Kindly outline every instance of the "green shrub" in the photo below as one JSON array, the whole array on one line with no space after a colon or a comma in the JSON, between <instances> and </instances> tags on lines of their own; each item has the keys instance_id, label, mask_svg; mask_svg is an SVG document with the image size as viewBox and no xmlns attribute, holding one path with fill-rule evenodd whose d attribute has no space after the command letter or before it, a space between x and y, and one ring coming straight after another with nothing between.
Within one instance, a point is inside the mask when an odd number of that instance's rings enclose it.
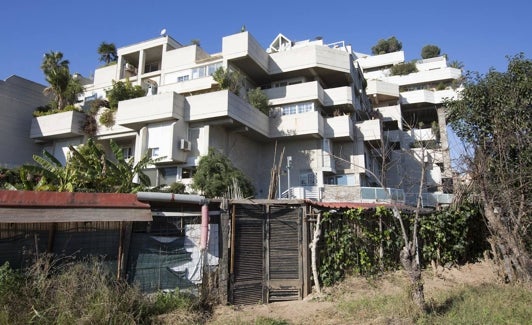
<instances>
[{"instance_id":1,"label":"green shrub","mask_svg":"<svg viewBox=\"0 0 532 325\"><path fill-rule=\"evenodd\" d=\"M418 71L415 62L409 62L405 63L400 63L392 66L390 70L391 75L406 75Z\"/></svg>"},{"instance_id":2,"label":"green shrub","mask_svg":"<svg viewBox=\"0 0 532 325\"><path fill-rule=\"evenodd\" d=\"M441 51L439 47L435 45L427 45L423 47L421 52L421 56L423 59L427 59L436 57L440 56Z\"/></svg>"},{"instance_id":3,"label":"green shrub","mask_svg":"<svg viewBox=\"0 0 532 325\"><path fill-rule=\"evenodd\" d=\"M70 111L77 111L81 112L81 109L80 109L73 105L69 105L65 106L65 108L61 110L57 108L52 108L52 106L48 105L46 106L39 107L33 112L33 116L36 117L49 115Z\"/></svg>"},{"instance_id":4,"label":"green shrub","mask_svg":"<svg viewBox=\"0 0 532 325\"><path fill-rule=\"evenodd\" d=\"M248 100L251 105L258 109L263 113L267 115L268 115L269 108L268 103L268 98L264 92L259 88L255 88L255 89L250 90L247 95L248 95Z\"/></svg>"},{"instance_id":5,"label":"green shrub","mask_svg":"<svg viewBox=\"0 0 532 325\"><path fill-rule=\"evenodd\" d=\"M119 81L117 82L113 81L113 85L111 89L105 92L109 103L109 108L113 109L117 109L120 101L141 97L145 96L146 92L141 86L137 85L133 86L128 78L125 82Z\"/></svg>"},{"instance_id":6,"label":"green shrub","mask_svg":"<svg viewBox=\"0 0 532 325\"><path fill-rule=\"evenodd\" d=\"M114 115L116 110L109 108L108 108L104 110L100 116L99 119L100 124L101 124L107 127L112 127L115 123Z\"/></svg>"}]
</instances>

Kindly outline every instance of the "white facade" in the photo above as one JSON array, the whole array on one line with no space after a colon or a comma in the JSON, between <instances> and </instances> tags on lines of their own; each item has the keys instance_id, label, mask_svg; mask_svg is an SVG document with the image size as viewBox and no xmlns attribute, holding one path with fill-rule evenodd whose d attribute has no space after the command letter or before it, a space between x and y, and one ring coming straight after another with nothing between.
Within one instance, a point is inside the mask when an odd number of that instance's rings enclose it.
<instances>
[{"instance_id":1,"label":"white facade","mask_svg":"<svg viewBox=\"0 0 532 325\"><path fill-rule=\"evenodd\" d=\"M407 202L413 203L418 192L421 175L421 165L424 164L426 171L425 175L424 192L440 194L452 190L452 174L446 128L446 122L443 104L446 98L455 99L460 88L461 70L448 66L445 56L415 61L417 71L406 75L392 75L390 67L404 62L404 52L397 52L372 56L358 54L357 62L364 71L364 75L368 81L368 93L375 109L379 114L384 124L383 142L391 149L386 178L388 186L401 188L406 192Z\"/></svg>"},{"instance_id":2,"label":"white facade","mask_svg":"<svg viewBox=\"0 0 532 325\"><path fill-rule=\"evenodd\" d=\"M99 125L95 139L105 145L112 139L122 145L125 152L137 159L148 153L155 157L165 157L149 172L155 185L170 184L176 181L190 184L190 178L201 157L213 146L229 157L233 163L253 180L258 198L267 197L270 173L274 160L274 148L285 148L284 156L293 159L289 169L283 161L285 173L280 178L280 190L285 193L309 193L318 200L327 187L342 186L360 187L379 186L383 158L378 152L393 132L388 130L395 120L396 130L403 130L404 107L427 99L421 94L402 95L402 87L410 85L392 77L382 77L387 73L377 69L382 64L387 66L404 60L403 52L387 55L389 63L380 63L378 56L365 59L375 71L366 86L362 70L364 63L344 42L326 44L321 39L293 42L281 34L264 50L248 31L223 37L221 53L209 54L195 44L184 46L167 35L118 49L118 62L95 70L93 83L86 86L84 109L88 109L91 100L105 98L105 91L112 87L113 81L127 80L146 89L147 96L120 102L115 117L115 125L111 127ZM35 118L31 130L31 138L42 142L55 153L60 155L68 145L82 143L87 138L72 115L49 122L44 118ZM220 67L239 72L243 79L238 95L220 88L211 76ZM270 114L264 114L249 104L246 91L261 87L269 100ZM420 73L430 73L439 62L420 62ZM410 138L396 133L397 140L403 147ZM440 103L443 94L431 98L434 103ZM443 74L456 75L456 71L450 70ZM410 137L419 140L415 131ZM441 180L435 173L434 180Z\"/></svg>"}]
</instances>

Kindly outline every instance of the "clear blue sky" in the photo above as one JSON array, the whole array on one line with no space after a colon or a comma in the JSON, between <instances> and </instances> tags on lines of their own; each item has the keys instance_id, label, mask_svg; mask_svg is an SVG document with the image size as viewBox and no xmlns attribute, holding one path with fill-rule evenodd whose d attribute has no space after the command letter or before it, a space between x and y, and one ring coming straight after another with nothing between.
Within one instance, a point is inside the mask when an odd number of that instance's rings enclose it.
<instances>
[{"instance_id":1,"label":"clear blue sky","mask_svg":"<svg viewBox=\"0 0 532 325\"><path fill-rule=\"evenodd\" d=\"M191 40L198 39L205 50L210 53L221 52L221 37L240 31L243 24L265 49L279 32L295 41L322 36L326 43L344 41L351 44L356 52L370 53L377 40L394 36L401 41L407 60L419 58L423 45L436 44L452 60L464 62L465 69L485 73L491 67L505 72L507 62L505 56L524 52L528 58L532 53L532 2L527 0L509 0L500 2L472 1L347 1L235 1L130 1L100 0L84 1L60 0L52 1L16 0L2 6L0 17L0 80L14 74L45 84L40 66L43 54L52 50L62 52L70 62L71 71L88 77L99 64L97 48L102 41L115 43L118 47L156 37L164 27L170 36L183 44L189 44Z\"/></svg>"}]
</instances>

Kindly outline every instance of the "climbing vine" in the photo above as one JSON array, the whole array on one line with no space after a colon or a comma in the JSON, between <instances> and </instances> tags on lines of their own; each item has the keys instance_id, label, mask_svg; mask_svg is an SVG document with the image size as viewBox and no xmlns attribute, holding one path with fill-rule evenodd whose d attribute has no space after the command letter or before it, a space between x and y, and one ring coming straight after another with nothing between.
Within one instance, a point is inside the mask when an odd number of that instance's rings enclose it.
<instances>
[{"instance_id":1,"label":"climbing vine","mask_svg":"<svg viewBox=\"0 0 532 325\"><path fill-rule=\"evenodd\" d=\"M378 207L373 210L354 209L337 212L325 212L322 219L323 235L320 245L319 278L326 287L343 279L346 275L351 274L366 276L375 276L385 271L397 269L399 265L399 254L403 244L399 227L390 210L384 207ZM420 230L419 235L423 260L422 265L432 261L438 265L443 265L450 262L455 263L470 261L478 258L487 247L486 237L487 235L476 206L463 206L456 209L446 209L422 216L420 220ZM413 216L407 213L402 213L405 225L409 230Z\"/></svg>"}]
</instances>

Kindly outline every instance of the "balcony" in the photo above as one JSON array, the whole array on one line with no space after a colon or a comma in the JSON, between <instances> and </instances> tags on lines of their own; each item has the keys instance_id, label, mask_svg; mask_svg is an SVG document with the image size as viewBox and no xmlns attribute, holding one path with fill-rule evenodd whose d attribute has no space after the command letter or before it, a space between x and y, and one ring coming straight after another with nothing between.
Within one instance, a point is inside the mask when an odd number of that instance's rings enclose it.
<instances>
[{"instance_id":1,"label":"balcony","mask_svg":"<svg viewBox=\"0 0 532 325\"><path fill-rule=\"evenodd\" d=\"M281 87L273 88L264 90L265 95L269 98L269 105L274 106L278 106L290 103L308 101L318 101L323 104L324 100L324 92L322 88L317 81L309 82Z\"/></svg>"},{"instance_id":2,"label":"balcony","mask_svg":"<svg viewBox=\"0 0 532 325\"><path fill-rule=\"evenodd\" d=\"M395 64L404 62L404 51L399 51L385 54L369 56L359 58L357 61L361 67L365 70L379 67L383 67ZM364 74L366 75L366 71Z\"/></svg>"},{"instance_id":3,"label":"balcony","mask_svg":"<svg viewBox=\"0 0 532 325\"><path fill-rule=\"evenodd\" d=\"M399 85L379 80L368 80L366 91L367 95L371 97L373 102L377 104L381 102L393 100L399 98Z\"/></svg>"},{"instance_id":4,"label":"balcony","mask_svg":"<svg viewBox=\"0 0 532 325\"><path fill-rule=\"evenodd\" d=\"M443 90L437 91L425 89L421 90L417 90L402 92L401 95L401 104L407 104L426 103L435 104L442 103L445 98L453 99L457 99L457 93L453 90Z\"/></svg>"},{"instance_id":5,"label":"balcony","mask_svg":"<svg viewBox=\"0 0 532 325\"><path fill-rule=\"evenodd\" d=\"M324 132L324 137L339 140L354 140L354 132L353 123L349 115L344 115L342 116L331 117L325 119Z\"/></svg>"},{"instance_id":6,"label":"balcony","mask_svg":"<svg viewBox=\"0 0 532 325\"><path fill-rule=\"evenodd\" d=\"M390 202L405 203L405 195L402 189L371 187L348 186L342 185L324 185L322 200L328 202L362 202L366 203L383 202L392 203Z\"/></svg>"},{"instance_id":7,"label":"balcony","mask_svg":"<svg viewBox=\"0 0 532 325\"><path fill-rule=\"evenodd\" d=\"M125 127L138 130L147 124L166 121L179 120L184 118L185 97L173 92L156 95L141 97L120 102L115 116L116 124Z\"/></svg>"},{"instance_id":8,"label":"balcony","mask_svg":"<svg viewBox=\"0 0 532 325\"><path fill-rule=\"evenodd\" d=\"M386 79L389 82L397 84L400 86L420 84L430 83L434 83L439 81L452 80L457 79L461 77L461 70L459 69L447 67L447 68L438 69L426 71L422 71L411 73L407 75L399 76L391 76Z\"/></svg>"},{"instance_id":9,"label":"balcony","mask_svg":"<svg viewBox=\"0 0 532 325\"><path fill-rule=\"evenodd\" d=\"M350 55L346 52L320 45L310 45L270 54L271 62L269 72L271 74L276 74L304 69L317 68L327 69L327 75L319 76L325 78L332 77L331 72L334 71L341 72L345 83L345 76L342 74L350 74L351 68Z\"/></svg>"},{"instance_id":10,"label":"balcony","mask_svg":"<svg viewBox=\"0 0 532 325\"><path fill-rule=\"evenodd\" d=\"M30 134L30 138L37 140L43 140L41 141L52 139L74 137L84 135L82 128L82 126L85 120L85 114L78 111L68 111L49 115L36 117L32 119Z\"/></svg>"},{"instance_id":11,"label":"balcony","mask_svg":"<svg viewBox=\"0 0 532 325\"><path fill-rule=\"evenodd\" d=\"M268 55L262 47L253 37L248 31L227 36L222 39L222 49L223 57L237 67L247 74L254 77L258 76L267 77L267 75L269 60Z\"/></svg>"},{"instance_id":12,"label":"balcony","mask_svg":"<svg viewBox=\"0 0 532 325\"><path fill-rule=\"evenodd\" d=\"M270 137L276 138L294 136L305 136L317 138L319 137L323 137L324 131L324 118L316 111L312 111L310 112L276 117L270 119Z\"/></svg>"},{"instance_id":13,"label":"balcony","mask_svg":"<svg viewBox=\"0 0 532 325\"><path fill-rule=\"evenodd\" d=\"M234 124L236 122L264 136L269 136L269 121L268 117L241 98L234 94L226 90L214 92L199 95L189 96L185 99L188 105L185 118L186 122L202 122Z\"/></svg>"},{"instance_id":14,"label":"balcony","mask_svg":"<svg viewBox=\"0 0 532 325\"><path fill-rule=\"evenodd\" d=\"M351 87L345 86L344 87L340 87L324 89L324 97L322 105L326 106L336 106L345 105L349 107L354 111L354 105L353 101L354 95Z\"/></svg>"},{"instance_id":15,"label":"balcony","mask_svg":"<svg viewBox=\"0 0 532 325\"><path fill-rule=\"evenodd\" d=\"M355 125L356 127L357 137L361 137L365 141L375 141L380 142L382 139L382 130L379 118L373 120L366 120L361 122L357 122Z\"/></svg>"}]
</instances>

